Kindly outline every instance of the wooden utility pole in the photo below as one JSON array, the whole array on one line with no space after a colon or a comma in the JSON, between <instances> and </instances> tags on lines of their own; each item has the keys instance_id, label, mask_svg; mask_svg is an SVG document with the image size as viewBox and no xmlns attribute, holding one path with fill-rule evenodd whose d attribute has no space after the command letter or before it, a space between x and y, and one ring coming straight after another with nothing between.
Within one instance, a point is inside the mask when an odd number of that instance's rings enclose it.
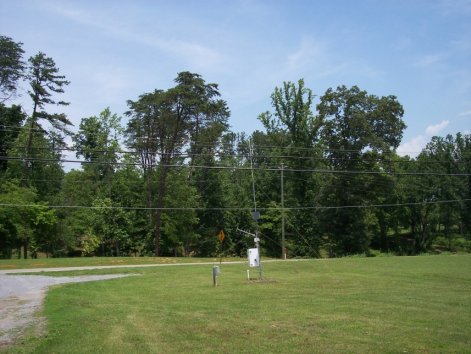
<instances>
[{"instance_id":1,"label":"wooden utility pole","mask_svg":"<svg viewBox=\"0 0 471 354\"><path fill-rule=\"evenodd\" d=\"M286 260L287 256L286 254L285 239L285 220L284 199L284 165L282 162L281 167L281 198L282 228L282 238L281 242L282 250L282 259Z\"/></svg>"}]
</instances>

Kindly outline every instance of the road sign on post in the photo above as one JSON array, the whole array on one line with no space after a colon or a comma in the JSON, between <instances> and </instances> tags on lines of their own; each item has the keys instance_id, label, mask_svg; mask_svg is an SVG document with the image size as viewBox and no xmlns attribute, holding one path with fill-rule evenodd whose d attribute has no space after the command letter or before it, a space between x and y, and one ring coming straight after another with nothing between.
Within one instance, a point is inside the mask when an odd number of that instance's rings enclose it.
<instances>
[{"instance_id":1,"label":"road sign on post","mask_svg":"<svg viewBox=\"0 0 471 354\"><path fill-rule=\"evenodd\" d=\"M218 235L218 238L221 243L224 241L225 237L224 231L222 230L221 230Z\"/></svg>"}]
</instances>

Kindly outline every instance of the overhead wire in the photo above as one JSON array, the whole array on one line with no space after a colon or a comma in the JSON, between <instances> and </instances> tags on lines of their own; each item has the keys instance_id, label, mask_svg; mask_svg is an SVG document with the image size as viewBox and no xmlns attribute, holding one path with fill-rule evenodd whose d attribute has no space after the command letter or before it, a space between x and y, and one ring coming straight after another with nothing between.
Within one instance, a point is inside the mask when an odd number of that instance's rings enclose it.
<instances>
[{"instance_id":1,"label":"overhead wire","mask_svg":"<svg viewBox=\"0 0 471 354\"><path fill-rule=\"evenodd\" d=\"M341 174L362 174L408 176L420 175L427 176L470 176L471 173L453 173L431 172L418 172L414 171L410 172L373 171L365 170L316 169L290 168L285 168L284 171L289 172L305 172L318 173ZM28 162L36 162L55 163L59 162L64 163L78 163L88 165L93 164L121 166L142 166L140 162L99 161L71 160L62 158L58 159L44 158L27 158L16 156L0 156L0 160ZM251 170L251 167L247 166L219 166L197 165L173 164L151 164L147 167L184 168L198 168L230 170ZM252 170L263 171L279 171L280 167L267 166L259 167L254 166Z\"/></svg>"},{"instance_id":2,"label":"overhead wire","mask_svg":"<svg viewBox=\"0 0 471 354\"><path fill-rule=\"evenodd\" d=\"M262 144L255 144L254 142L253 146L255 150L267 150L269 149L306 151L317 152L321 151L325 152L348 153L348 154L355 153L362 153L366 150L343 149L325 148L312 147L294 146L293 145L285 146ZM205 147L214 147L214 141L207 141L201 140L196 143L191 141L186 141L185 145ZM175 142L181 142L181 139L162 139L155 137L145 137L147 141L152 141ZM30 130L30 127L21 127L5 125L0 125L0 129L4 128L19 130ZM233 141L231 145L248 145L248 141L242 141ZM382 152L382 154L393 154L397 152L394 150L387 150ZM422 151L404 151L407 153L414 154L418 154ZM43 129L35 128L31 128L34 130L43 132ZM220 144L226 143L220 140L217 142ZM406 162L405 160L400 162Z\"/></svg>"},{"instance_id":3,"label":"overhead wire","mask_svg":"<svg viewBox=\"0 0 471 354\"><path fill-rule=\"evenodd\" d=\"M253 158L258 160L263 159L289 159L315 161L354 161L371 162L394 163L412 162L407 160L402 161L396 160L386 160L382 158L362 158L354 159L350 158L348 159L336 157L303 156L287 155L262 155L258 154L253 156ZM114 150L92 149L82 152L78 148L64 147L55 147L53 151L63 151L74 152L77 154L84 155L84 153L97 154L107 154L111 153L119 155L125 154L128 155L138 155L148 152L143 152L136 150ZM228 154L217 151L212 151L207 153L175 152L171 154L174 157L184 158L203 157L230 158L249 158L248 154ZM52 150L48 147L30 147L31 151ZM147 153L157 156L161 156L170 155L167 153L163 153L153 152L151 153ZM15 149L23 149L27 146L15 146ZM434 163L439 163L439 161L430 161ZM456 162L461 163L461 161L457 161Z\"/></svg>"},{"instance_id":4,"label":"overhead wire","mask_svg":"<svg viewBox=\"0 0 471 354\"><path fill-rule=\"evenodd\" d=\"M257 145L253 144L253 150L281 150L308 151L315 152L316 156L276 155L265 155L257 154L253 157L258 160L263 159L292 159L312 161L359 161L369 163L379 162L383 164L402 164L415 163L418 161L407 159L393 160L385 158L381 156L374 158L370 157L352 158L346 158L331 156L318 156L319 152L356 153L358 154L364 152L359 150L337 149L321 149L314 147L284 146L268 145ZM208 153L201 153L181 152L173 153L172 156L183 158L205 157L230 158L249 158L248 153L234 154L230 154L222 153L219 148ZM191 147L215 147L215 142L205 143L201 141L197 142L187 141L184 146ZM137 150L126 150L120 149L112 152L118 154L138 155L143 153ZM79 152L76 148L66 147L55 147L54 151L62 151ZM449 163L450 161L433 159L426 162L427 165L432 165L444 163ZM28 127L18 127L3 125L0 128L21 129L32 129ZM110 150L92 150L91 153L110 153ZM46 147L33 147L32 150L51 150ZM467 162L454 159L452 162L454 164L461 164ZM390 153L394 153L394 151L383 151L382 154L386 155ZM152 153L152 155L159 156L164 154ZM175 141L172 139L167 139L164 141ZM33 128L34 130L43 131L37 128ZM225 144L220 141L216 144ZM15 148L22 148L20 145ZM248 142L243 142L243 144L248 144ZM70 163L73 161L66 161Z\"/></svg>"},{"instance_id":5,"label":"overhead wire","mask_svg":"<svg viewBox=\"0 0 471 354\"><path fill-rule=\"evenodd\" d=\"M133 210L156 210L179 211L185 211L189 210L194 211L202 210L225 211L250 211L254 209L250 207L160 207L138 207L116 206L95 206L73 205L52 205L32 204L10 203L0 203L0 207L43 207L59 209L110 209ZM285 210L321 210L336 209L359 208L383 208L403 206L452 203L471 201L471 199L456 199L452 200L425 200L421 202L398 203L392 204L380 204L358 205L330 206L315 206L293 207L284 207ZM257 207L257 210L262 210L266 211L271 210L281 210L281 207Z\"/></svg>"},{"instance_id":6,"label":"overhead wire","mask_svg":"<svg viewBox=\"0 0 471 354\"><path fill-rule=\"evenodd\" d=\"M407 159L396 160L386 159L381 156L375 158L371 157L348 158L328 156L320 156L316 155L312 156L280 155L268 155L254 154L254 160L277 159L287 159L311 161L324 161L328 162L335 161L358 161L366 163L373 163L378 162L384 164L402 164L417 163L417 160L405 160ZM206 153L178 152L171 153L172 157L183 158L206 157L227 158L249 158L249 154L240 153L238 154L229 154L221 152L221 149L217 149ZM151 155L160 156L170 155L168 153L148 152L144 152L137 150L125 150L121 149L112 151L103 149L91 149L84 153L99 154L106 154L113 153L119 155L141 155L142 153ZM425 162L427 165L434 164L448 163L459 164L466 163L466 161L454 160L453 161L433 159ZM70 147L55 147L53 151L67 151L82 155L85 154L78 149ZM52 150L48 147L32 147L31 151ZM17 146L14 148L18 149L27 148L24 146ZM254 150L257 148L254 145Z\"/></svg>"}]
</instances>

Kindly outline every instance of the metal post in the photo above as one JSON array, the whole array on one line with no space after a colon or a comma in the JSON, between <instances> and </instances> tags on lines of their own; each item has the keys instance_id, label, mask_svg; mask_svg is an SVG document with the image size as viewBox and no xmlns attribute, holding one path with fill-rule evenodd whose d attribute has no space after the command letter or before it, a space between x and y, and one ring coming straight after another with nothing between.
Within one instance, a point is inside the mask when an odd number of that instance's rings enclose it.
<instances>
[{"instance_id":1,"label":"metal post","mask_svg":"<svg viewBox=\"0 0 471 354\"><path fill-rule=\"evenodd\" d=\"M213 266L213 286L216 287L218 286L218 277L220 272L220 268L217 266Z\"/></svg>"},{"instance_id":2,"label":"metal post","mask_svg":"<svg viewBox=\"0 0 471 354\"><path fill-rule=\"evenodd\" d=\"M282 228L282 238L281 242L282 250L282 259L286 260L287 256L286 254L285 239L285 220L284 199L284 165L282 162L281 167L281 198Z\"/></svg>"},{"instance_id":3,"label":"metal post","mask_svg":"<svg viewBox=\"0 0 471 354\"><path fill-rule=\"evenodd\" d=\"M258 235L258 231L259 230L255 231L255 236L254 240L256 244L257 252L258 250L259 262L259 267L258 265L259 271L259 279L262 280L263 278L262 264L261 260L260 245L260 239Z\"/></svg>"},{"instance_id":4,"label":"metal post","mask_svg":"<svg viewBox=\"0 0 471 354\"><path fill-rule=\"evenodd\" d=\"M256 214L257 210L256 198L255 187L254 177L253 166L253 154L254 154L253 150L253 146L251 142L251 140L249 140L249 146L251 158L250 159L251 170L252 186L253 197L254 207L254 211Z\"/></svg>"}]
</instances>

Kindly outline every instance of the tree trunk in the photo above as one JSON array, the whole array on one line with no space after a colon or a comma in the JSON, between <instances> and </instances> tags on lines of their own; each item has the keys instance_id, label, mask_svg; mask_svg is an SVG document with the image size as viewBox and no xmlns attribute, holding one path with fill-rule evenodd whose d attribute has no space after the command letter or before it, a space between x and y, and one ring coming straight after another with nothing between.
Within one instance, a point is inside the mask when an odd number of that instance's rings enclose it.
<instances>
[{"instance_id":1,"label":"tree trunk","mask_svg":"<svg viewBox=\"0 0 471 354\"><path fill-rule=\"evenodd\" d=\"M23 251L24 259L27 259L28 257L28 239L27 237L24 241L23 246Z\"/></svg>"},{"instance_id":2,"label":"tree trunk","mask_svg":"<svg viewBox=\"0 0 471 354\"><path fill-rule=\"evenodd\" d=\"M24 171L24 179L23 183L24 187L29 185L29 166L28 159L30 156L35 126L36 113L38 104L35 98L34 103L33 112L31 118L30 131L29 129L27 144L26 142L25 152L24 167L23 165Z\"/></svg>"},{"instance_id":3,"label":"tree trunk","mask_svg":"<svg viewBox=\"0 0 471 354\"><path fill-rule=\"evenodd\" d=\"M148 221L149 229L153 228L152 227L152 219L153 213L151 209L152 207L152 167L144 167L144 175L145 173L147 192L146 190L147 197L146 204L147 202L148 214Z\"/></svg>"},{"instance_id":4,"label":"tree trunk","mask_svg":"<svg viewBox=\"0 0 471 354\"><path fill-rule=\"evenodd\" d=\"M29 170L30 168L28 158L29 160L31 150L35 123L34 125L34 120L31 121L30 129L28 134L28 138L25 149L25 155L23 165L24 175L23 186L28 186L29 184Z\"/></svg>"}]
</instances>

